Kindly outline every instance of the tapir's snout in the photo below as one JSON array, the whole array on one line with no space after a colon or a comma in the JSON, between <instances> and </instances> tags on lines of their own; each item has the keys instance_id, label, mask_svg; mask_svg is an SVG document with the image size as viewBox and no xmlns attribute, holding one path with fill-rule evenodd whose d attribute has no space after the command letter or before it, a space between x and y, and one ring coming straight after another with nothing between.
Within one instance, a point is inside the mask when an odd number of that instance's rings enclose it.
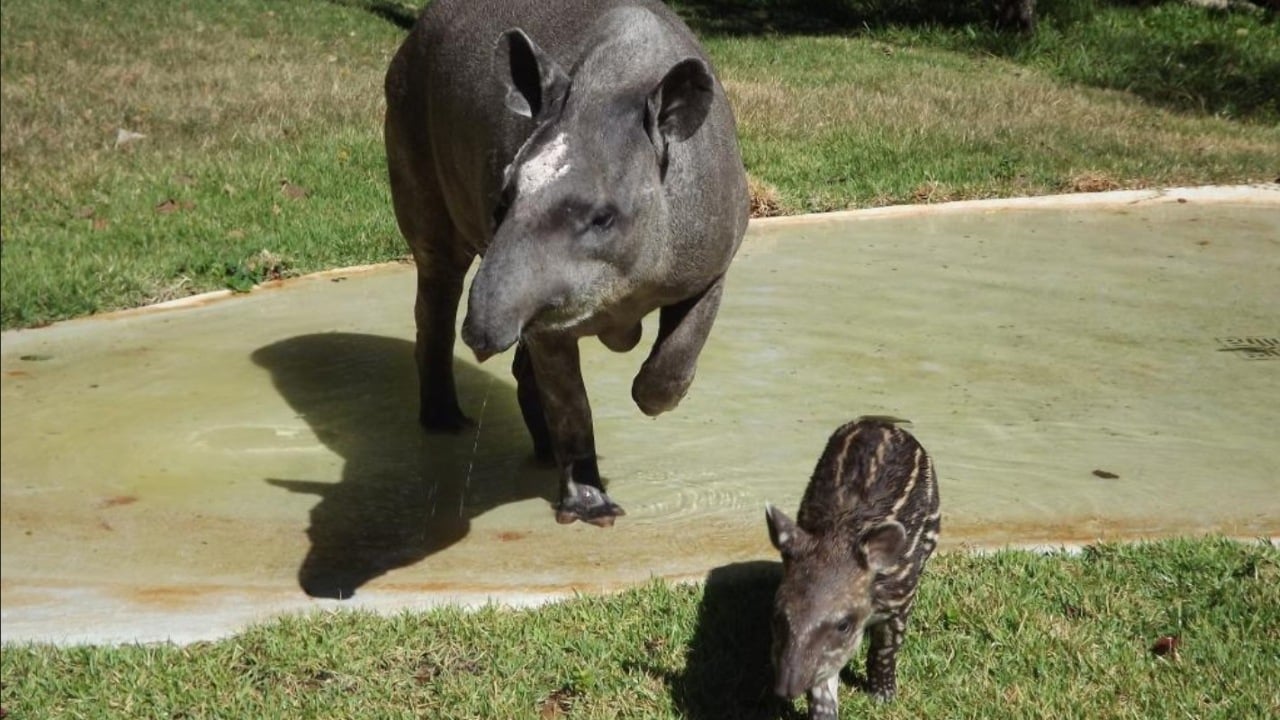
<instances>
[{"instance_id":1,"label":"tapir's snout","mask_svg":"<svg viewBox=\"0 0 1280 720\"><path fill-rule=\"evenodd\" d=\"M771 651L774 676L773 691L778 697L789 700L804 694L815 684L815 668L806 661L806 657L801 648L793 643L785 626L779 627L775 624L774 632L775 642Z\"/></svg>"},{"instance_id":2,"label":"tapir's snout","mask_svg":"<svg viewBox=\"0 0 1280 720\"><path fill-rule=\"evenodd\" d=\"M804 682L799 673L783 670L778 670L775 677L774 692L778 697L788 700L798 697L809 689L808 685Z\"/></svg>"},{"instance_id":3,"label":"tapir's snout","mask_svg":"<svg viewBox=\"0 0 1280 720\"><path fill-rule=\"evenodd\" d=\"M524 255L523 243L505 247L496 244L483 259L471 285L466 314L461 332L462 341L471 348L479 362L508 349L518 341L525 325L538 308L539 278L531 269L531 264Z\"/></svg>"},{"instance_id":4,"label":"tapir's snout","mask_svg":"<svg viewBox=\"0 0 1280 720\"><path fill-rule=\"evenodd\" d=\"M482 363L489 358L510 348L519 338L520 322L500 324L490 322L478 321L473 313L468 312L462 328L462 340L473 352L478 363Z\"/></svg>"}]
</instances>

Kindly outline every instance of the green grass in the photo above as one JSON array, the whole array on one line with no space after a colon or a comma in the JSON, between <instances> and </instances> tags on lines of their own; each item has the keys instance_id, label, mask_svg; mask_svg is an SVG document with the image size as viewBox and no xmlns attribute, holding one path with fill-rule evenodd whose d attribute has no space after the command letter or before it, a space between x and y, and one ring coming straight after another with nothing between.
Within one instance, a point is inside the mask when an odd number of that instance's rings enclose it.
<instances>
[{"instance_id":1,"label":"green grass","mask_svg":"<svg viewBox=\"0 0 1280 720\"><path fill-rule=\"evenodd\" d=\"M3 704L13 718L321 718L372 717L491 718L738 718L796 716L768 696L767 621L775 564L716 570L706 588L653 583L612 597L583 597L534 611L450 610L382 617L355 611L286 618L225 640L187 646L57 647L6 645L0 658ZM945 554L935 558L925 576L900 664L900 696L895 704L877 708L853 684L858 673L849 672L841 693L842 717L911 718L1268 718L1280 711L1280 552L1268 545L1203 539L1130 546L1094 546L1077 555L1002 552L992 555ZM1156 656L1150 648L1162 636L1179 637L1178 656Z\"/></svg>"},{"instance_id":2,"label":"green grass","mask_svg":"<svg viewBox=\"0 0 1280 720\"><path fill-rule=\"evenodd\" d=\"M358 0L283 3L266 0L142 0L132 3L7 1L0 6L0 196L0 328L18 328L329 267L391 260L406 254L390 209L381 141L381 77L412 13L404 4ZM1280 28L1275 13L1208 10L1176 2L1108 3L1097 0L1040 0L1041 30L1030 39L992 32L980 1L947 3L936 0L679 0L680 8L704 36L738 113L745 160L764 213L790 213L903 203L1117 188L1273 180L1280 165L1280 112L1273 88L1280 84ZM147 136L118 148L114 141L120 128ZM285 180L307 192L299 199L281 192Z\"/></svg>"},{"instance_id":3,"label":"green grass","mask_svg":"<svg viewBox=\"0 0 1280 720\"><path fill-rule=\"evenodd\" d=\"M179 296L265 277L396 258L405 254L390 209L381 139L380 77L403 31L367 12L321 3L240 2L57 3L7 2L3 7L4 145L3 266L3 326L18 327ZM113 144L120 127L147 137L119 148ZM285 180L307 192L298 199L281 192ZM178 208L168 214L157 209L170 199Z\"/></svg>"}]
</instances>

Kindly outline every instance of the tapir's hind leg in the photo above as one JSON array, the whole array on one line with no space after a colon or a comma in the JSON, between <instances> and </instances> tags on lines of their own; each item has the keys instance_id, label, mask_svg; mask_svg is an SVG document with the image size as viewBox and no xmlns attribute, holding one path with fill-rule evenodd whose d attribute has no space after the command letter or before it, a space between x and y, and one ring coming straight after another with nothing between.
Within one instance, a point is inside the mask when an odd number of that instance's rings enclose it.
<instances>
[{"instance_id":1,"label":"tapir's hind leg","mask_svg":"<svg viewBox=\"0 0 1280 720\"><path fill-rule=\"evenodd\" d=\"M617 517L626 513L605 494L599 473L594 441L591 411L581 373L579 351L576 338L533 336L524 340L534 372L554 456L561 475L560 501L557 506L556 520L564 525L579 520L603 527L611 526Z\"/></svg>"},{"instance_id":2,"label":"tapir's hind leg","mask_svg":"<svg viewBox=\"0 0 1280 720\"><path fill-rule=\"evenodd\" d=\"M462 288L463 274L441 267L439 260L415 251L414 256L418 266L417 296L415 306L416 333L415 356L419 379L419 421L427 430L453 432L459 430L469 423L459 407L453 370L453 348L455 340L455 320Z\"/></svg>"},{"instance_id":3,"label":"tapir's hind leg","mask_svg":"<svg viewBox=\"0 0 1280 720\"><path fill-rule=\"evenodd\" d=\"M407 132L399 118L405 108L389 107L386 123L386 145L393 204L399 226L411 249L416 263L418 279L415 309L416 335L415 356L419 379L419 420L428 430L453 432L468 423L458 404L453 368L453 348L455 340L455 321L466 271L474 255L461 240L449 216L433 173L428 140L420 133Z\"/></svg>"}]
</instances>

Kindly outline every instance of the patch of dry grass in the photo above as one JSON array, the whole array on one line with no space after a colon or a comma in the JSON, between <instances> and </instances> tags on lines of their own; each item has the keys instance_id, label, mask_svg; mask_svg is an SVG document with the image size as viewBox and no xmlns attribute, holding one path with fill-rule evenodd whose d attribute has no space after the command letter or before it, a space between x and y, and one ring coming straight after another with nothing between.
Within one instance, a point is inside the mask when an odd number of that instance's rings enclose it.
<instances>
[{"instance_id":1,"label":"patch of dry grass","mask_svg":"<svg viewBox=\"0 0 1280 720\"><path fill-rule=\"evenodd\" d=\"M288 146L303 136L340 127L377 131L382 118L381 78L400 31L390 26L382 37L370 38L367 25L344 29L343 13L329 12L333 32L314 36L299 32L310 10L298 4L149 2L112 4L105 12L86 2L42 3L38 12L10 8L21 2L5 2L3 29L4 74L0 155L3 159L3 191L66 193L103 173L126 172L141 163L169 161L181 166L184 160L232 152L249 152L271 145ZM120 128L146 136L120 148L114 143Z\"/></svg>"},{"instance_id":2,"label":"patch of dry grass","mask_svg":"<svg viewBox=\"0 0 1280 720\"><path fill-rule=\"evenodd\" d=\"M391 259L404 253L388 203L381 143L382 74L404 31L369 11L326 3L271 3L254 0L113 3L10 0L0 6L3 79L0 107L0 190L4 197L0 228L4 239L3 326L20 327L228 286L241 289L278 274L259 257L263 250L291 259L290 273Z\"/></svg>"},{"instance_id":3,"label":"patch of dry grass","mask_svg":"<svg viewBox=\"0 0 1280 720\"><path fill-rule=\"evenodd\" d=\"M750 197L750 217L755 218L771 217L783 214L779 201L777 189L768 183L748 175L748 190Z\"/></svg>"}]
</instances>

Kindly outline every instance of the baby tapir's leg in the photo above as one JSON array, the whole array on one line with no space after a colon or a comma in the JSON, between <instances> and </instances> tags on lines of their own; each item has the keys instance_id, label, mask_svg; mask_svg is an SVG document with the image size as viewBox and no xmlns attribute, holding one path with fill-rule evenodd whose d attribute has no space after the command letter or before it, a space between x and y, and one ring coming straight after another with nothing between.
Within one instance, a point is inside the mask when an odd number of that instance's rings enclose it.
<instances>
[{"instance_id":1,"label":"baby tapir's leg","mask_svg":"<svg viewBox=\"0 0 1280 720\"><path fill-rule=\"evenodd\" d=\"M810 720L835 720L838 716L838 701L837 694L839 683L839 673L838 672L808 691L809 712L808 716Z\"/></svg>"},{"instance_id":2,"label":"baby tapir's leg","mask_svg":"<svg viewBox=\"0 0 1280 720\"><path fill-rule=\"evenodd\" d=\"M896 695L896 657L905 635L906 625L911 606L907 605L881 622L866 629L870 640L866 664L866 671L869 692L876 701L887 702L892 701Z\"/></svg>"}]
</instances>

